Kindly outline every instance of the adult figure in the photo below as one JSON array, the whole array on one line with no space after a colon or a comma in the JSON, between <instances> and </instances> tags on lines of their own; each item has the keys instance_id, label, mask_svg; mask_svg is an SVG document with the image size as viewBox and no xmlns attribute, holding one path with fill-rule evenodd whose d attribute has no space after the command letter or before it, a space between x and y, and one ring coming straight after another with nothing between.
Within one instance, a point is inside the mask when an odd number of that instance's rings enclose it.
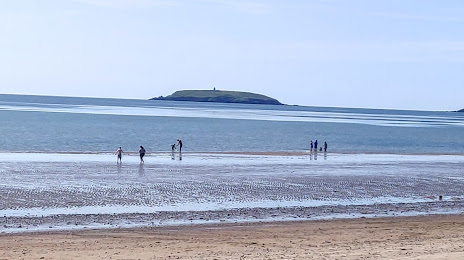
<instances>
[{"instance_id":1,"label":"adult figure","mask_svg":"<svg viewBox=\"0 0 464 260\"><path fill-rule=\"evenodd\" d=\"M122 163L122 155L123 151L121 147L120 146L116 152L117 156L117 163Z\"/></svg>"},{"instance_id":2,"label":"adult figure","mask_svg":"<svg viewBox=\"0 0 464 260\"><path fill-rule=\"evenodd\" d=\"M318 142L319 141L315 140L314 145L315 150L317 153L318 146Z\"/></svg>"},{"instance_id":3,"label":"adult figure","mask_svg":"<svg viewBox=\"0 0 464 260\"><path fill-rule=\"evenodd\" d=\"M313 149L313 142L311 139L310 144L310 150L312 153Z\"/></svg>"},{"instance_id":4,"label":"adult figure","mask_svg":"<svg viewBox=\"0 0 464 260\"><path fill-rule=\"evenodd\" d=\"M145 148L142 146L140 146L139 153L141 162L139 163L143 164L144 162L143 158L146 152Z\"/></svg>"},{"instance_id":5,"label":"adult figure","mask_svg":"<svg viewBox=\"0 0 464 260\"><path fill-rule=\"evenodd\" d=\"M180 153L182 149L182 140L181 139L177 139L179 150Z\"/></svg>"},{"instance_id":6,"label":"adult figure","mask_svg":"<svg viewBox=\"0 0 464 260\"><path fill-rule=\"evenodd\" d=\"M325 140L324 145L324 152L327 152L327 143Z\"/></svg>"}]
</instances>

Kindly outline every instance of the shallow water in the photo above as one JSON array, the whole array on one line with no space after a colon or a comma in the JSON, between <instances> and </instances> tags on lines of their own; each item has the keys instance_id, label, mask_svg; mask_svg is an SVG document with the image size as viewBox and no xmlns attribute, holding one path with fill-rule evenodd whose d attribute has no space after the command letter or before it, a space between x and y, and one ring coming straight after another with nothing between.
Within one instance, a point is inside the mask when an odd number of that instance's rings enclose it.
<instances>
[{"instance_id":1,"label":"shallow water","mask_svg":"<svg viewBox=\"0 0 464 260\"><path fill-rule=\"evenodd\" d=\"M111 99L74 98L12 95L0 95L0 133L3 137L0 141L0 151L9 152L39 151L56 152L88 152L115 151L120 145L125 150L135 152L141 144L150 152L170 150L170 146L180 137L184 142L184 151L228 152L233 151L299 151L309 149L309 141L318 139L320 147L327 140L331 152L420 153L449 153L464 154L464 114L452 112L439 112L310 107L231 104Z\"/></svg>"}]
</instances>

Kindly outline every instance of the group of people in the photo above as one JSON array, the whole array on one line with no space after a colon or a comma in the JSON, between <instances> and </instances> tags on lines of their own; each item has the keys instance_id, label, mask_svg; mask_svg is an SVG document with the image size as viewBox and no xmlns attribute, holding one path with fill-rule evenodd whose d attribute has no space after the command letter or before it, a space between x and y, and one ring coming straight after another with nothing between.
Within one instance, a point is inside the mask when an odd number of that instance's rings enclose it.
<instances>
[{"instance_id":1,"label":"group of people","mask_svg":"<svg viewBox=\"0 0 464 260\"><path fill-rule=\"evenodd\" d=\"M145 148L142 146L141 145L139 149L140 163L143 164L144 164L143 156L144 157L146 153L146 152ZM179 151L181 154L182 147L182 143L181 139L177 139L177 144L173 144L171 147L173 152L175 151L177 145L178 149L179 147ZM117 163L122 163L122 157L123 151L121 147L120 146L116 152L117 158Z\"/></svg>"},{"instance_id":2,"label":"group of people","mask_svg":"<svg viewBox=\"0 0 464 260\"><path fill-rule=\"evenodd\" d=\"M314 140L316 141L314 143L311 139L310 144L310 151L312 152L314 148L315 153L316 152L318 151L318 140ZM327 152L327 142L324 142L323 146L319 147L319 151L322 151Z\"/></svg>"},{"instance_id":3,"label":"group of people","mask_svg":"<svg viewBox=\"0 0 464 260\"><path fill-rule=\"evenodd\" d=\"M179 148L179 152L181 152L182 148L182 143L181 139L177 139L177 145L175 142L172 146L171 144L171 148L172 152L175 152L177 147Z\"/></svg>"},{"instance_id":4,"label":"group of people","mask_svg":"<svg viewBox=\"0 0 464 260\"><path fill-rule=\"evenodd\" d=\"M177 148L179 149L179 153L181 153L183 144L181 139L177 139L177 142L170 146L173 153L175 152ZM313 149L316 153L318 150L318 140L313 141L312 139L310 142L310 150L312 153ZM140 163L144 164L143 156L144 157L146 153L146 152L145 148L141 145L139 149ZM120 146L116 152L117 158L117 163L122 163L122 157L123 151L121 147ZM323 146L319 147L319 151L322 151L327 152L327 148L328 146L327 142L323 142Z\"/></svg>"}]
</instances>

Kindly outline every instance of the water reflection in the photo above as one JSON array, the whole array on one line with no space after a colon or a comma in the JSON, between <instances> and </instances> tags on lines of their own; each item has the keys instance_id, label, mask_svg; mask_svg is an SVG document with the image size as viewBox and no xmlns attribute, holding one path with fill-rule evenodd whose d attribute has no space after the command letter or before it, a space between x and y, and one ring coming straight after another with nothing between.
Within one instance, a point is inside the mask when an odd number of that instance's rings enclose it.
<instances>
[{"instance_id":1,"label":"water reflection","mask_svg":"<svg viewBox=\"0 0 464 260\"><path fill-rule=\"evenodd\" d=\"M139 164L138 173L141 177L142 176L145 175L144 164Z\"/></svg>"},{"instance_id":2,"label":"water reflection","mask_svg":"<svg viewBox=\"0 0 464 260\"><path fill-rule=\"evenodd\" d=\"M182 159L182 153L176 154L178 153L172 152L171 155L171 160L177 160L181 161Z\"/></svg>"}]
</instances>

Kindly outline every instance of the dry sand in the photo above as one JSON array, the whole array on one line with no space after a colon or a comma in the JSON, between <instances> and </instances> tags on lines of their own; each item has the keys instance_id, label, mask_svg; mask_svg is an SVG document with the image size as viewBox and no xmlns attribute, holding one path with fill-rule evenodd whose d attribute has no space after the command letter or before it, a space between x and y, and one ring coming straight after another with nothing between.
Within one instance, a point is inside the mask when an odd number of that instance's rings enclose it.
<instances>
[{"instance_id":1,"label":"dry sand","mask_svg":"<svg viewBox=\"0 0 464 260\"><path fill-rule=\"evenodd\" d=\"M319 221L283 222L247 224L198 225L194 226L167 227L132 229L75 231L70 232L6 234L0 235L0 259L435 259L464 259L464 215L442 215L440 216L384 218L380 219L362 219Z\"/></svg>"}]
</instances>

